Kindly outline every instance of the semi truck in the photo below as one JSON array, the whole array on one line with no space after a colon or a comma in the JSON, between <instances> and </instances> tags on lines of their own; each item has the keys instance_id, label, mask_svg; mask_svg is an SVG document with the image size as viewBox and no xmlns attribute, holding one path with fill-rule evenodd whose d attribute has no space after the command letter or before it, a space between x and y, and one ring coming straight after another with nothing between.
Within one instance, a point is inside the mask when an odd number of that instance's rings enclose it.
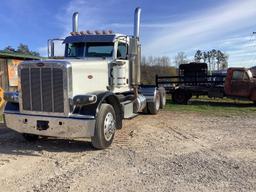
<instances>
[{"instance_id":1,"label":"semi truck","mask_svg":"<svg viewBox=\"0 0 256 192\"><path fill-rule=\"evenodd\" d=\"M207 96L211 98L224 98L224 97L236 99L252 101L256 105L256 78L254 73L252 73L251 69L239 67L233 67L229 68L224 73L224 71L209 75L208 74L207 63L191 63L189 64L182 64L179 68L179 76L156 76L156 86L161 88L161 86L165 87L167 93L171 94L173 102L179 104L187 104L190 99L194 96L198 96L203 95Z\"/></svg>"},{"instance_id":2,"label":"semi truck","mask_svg":"<svg viewBox=\"0 0 256 192\"><path fill-rule=\"evenodd\" d=\"M5 92L5 99L7 103L5 107L4 114L5 123L7 127L21 133L25 139L32 141L37 139L41 136L68 138L88 138L96 149L104 149L110 146L114 138L116 129L121 129L123 119L130 119L142 113L157 114L160 108L164 107L166 100L164 89L153 86L142 86L140 82L141 46L139 34L140 32L140 19L141 9L136 7L134 17L134 35L129 35L114 33L111 31L78 31L78 12L74 12L72 21L73 31L64 40L65 50L64 59L51 59L37 61L26 61L20 64L18 70L19 84L19 88L18 92ZM54 43L50 39L49 43L50 57L54 58Z\"/></svg>"}]
</instances>

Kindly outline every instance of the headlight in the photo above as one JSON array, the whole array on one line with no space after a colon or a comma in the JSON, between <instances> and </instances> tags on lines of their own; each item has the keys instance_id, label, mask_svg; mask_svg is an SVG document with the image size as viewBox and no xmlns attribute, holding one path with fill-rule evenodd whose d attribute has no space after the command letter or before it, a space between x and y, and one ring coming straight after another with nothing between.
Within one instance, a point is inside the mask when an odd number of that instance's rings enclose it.
<instances>
[{"instance_id":1,"label":"headlight","mask_svg":"<svg viewBox=\"0 0 256 192\"><path fill-rule=\"evenodd\" d=\"M73 99L73 104L77 106L82 106L96 103L97 101L97 96L95 95L77 95L79 96L75 96Z\"/></svg>"}]
</instances>

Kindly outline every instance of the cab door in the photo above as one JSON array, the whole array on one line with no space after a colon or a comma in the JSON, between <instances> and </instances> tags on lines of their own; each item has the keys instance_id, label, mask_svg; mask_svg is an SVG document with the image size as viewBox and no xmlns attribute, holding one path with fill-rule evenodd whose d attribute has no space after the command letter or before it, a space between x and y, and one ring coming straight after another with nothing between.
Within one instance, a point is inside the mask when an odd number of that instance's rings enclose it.
<instances>
[{"instance_id":1,"label":"cab door","mask_svg":"<svg viewBox=\"0 0 256 192\"><path fill-rule=\"evenodd\" d=\"M233 73L231 83L231 94L232 96L245 97L249 97L250 93L250 79L246 71L240 70L236 70L238 71L233 71Z\"/></svg>"},{"instance_id":2,"label":"cab door","mask_svg":"<svg viewBox=\"0 0 256 192\"><path fill-rule=\"evenodd\" d=\"M119 41L117 42L116 55L116 59L114 63L113 64L113 69L112 74L113 78L114 92L118 92L127 91L129 90L129 69L128 50L128 43L127 45L126 41Z\"/></svg>"}]
</instances>

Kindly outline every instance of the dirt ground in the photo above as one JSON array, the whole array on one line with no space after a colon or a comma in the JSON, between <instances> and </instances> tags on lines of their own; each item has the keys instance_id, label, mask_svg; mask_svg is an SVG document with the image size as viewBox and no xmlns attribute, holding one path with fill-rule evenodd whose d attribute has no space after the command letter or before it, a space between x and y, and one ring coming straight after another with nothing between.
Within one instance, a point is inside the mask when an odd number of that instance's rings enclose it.
<instances>
[{"instance_id":1,"label":"dirt ground","mask_svg":"<svg viewBox=\"0 0 256 192\"><path fill-rule=\"evenodd\" d=\"M126 120L124 128L117 132L114 143L110 149L100 151L93 149L88 141L72 141L56 139L41 139L34 143L28 143L19 134L4 128L0 128L0 191L50 191L103 191L107 192L118 191L210 191L256 191L256 119L254 115L225 116L205 115L198 113L170 112L164 111L155 116L146 115L130 120Z\"/></svg>"}]
</instances>

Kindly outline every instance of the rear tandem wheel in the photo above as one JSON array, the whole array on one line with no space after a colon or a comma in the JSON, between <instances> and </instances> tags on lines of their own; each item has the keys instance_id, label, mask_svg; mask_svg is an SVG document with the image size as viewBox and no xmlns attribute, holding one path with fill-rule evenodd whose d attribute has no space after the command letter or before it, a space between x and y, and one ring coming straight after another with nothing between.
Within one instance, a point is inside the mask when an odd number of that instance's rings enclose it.
<instances>
[{"instance_id":1,"label":"rear tandem wheel","mask_svg":"<svg viewBox=\"0 0 256 192\"><path fill-rule=\"evenodd\" d=\"M175 91L172 95L172 99L174 103L181 104L187 104L189 99L192 97L191 93L189 93L183 90L179 90Z\"/></svg>"},{"instance_id":2,"label":"rear tandem wheel","mask_svg":"<svg viewBox=\"0 0 256 192\"><path fill-rule=\"evenodd\" d=\"M156 101L147 103L148 110L149 114L153 114L154 115L158 113L160 109L161 103L161 98L160 93L158 90L156 93L155 100Z\"/></svg>"}]
</instances>

